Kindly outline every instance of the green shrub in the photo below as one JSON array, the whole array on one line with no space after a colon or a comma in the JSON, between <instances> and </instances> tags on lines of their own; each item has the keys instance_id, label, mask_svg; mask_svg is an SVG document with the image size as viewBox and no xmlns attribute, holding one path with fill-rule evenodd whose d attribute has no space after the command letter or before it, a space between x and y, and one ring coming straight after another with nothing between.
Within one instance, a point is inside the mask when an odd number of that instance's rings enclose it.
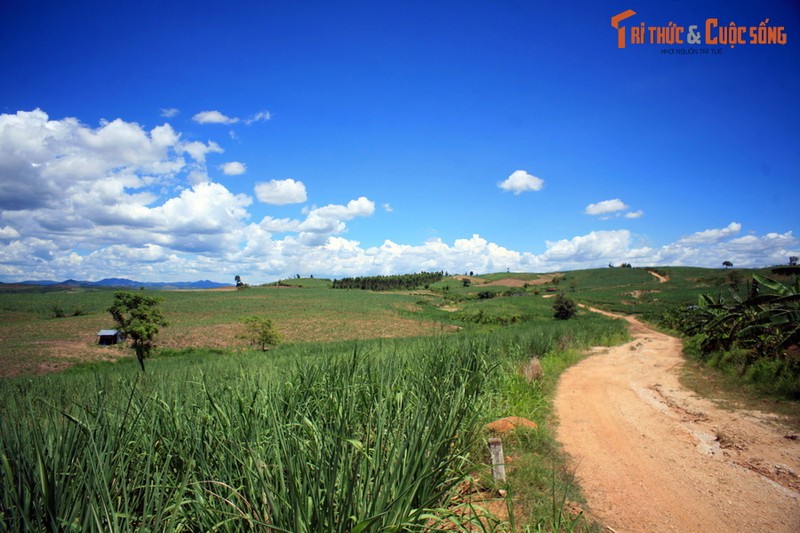
<instances>
[{"instance_id":1,"label":"green shrub","mask_svg":"<svg viewBox=\"0 0 800 533\"><path fill-rule=\"evenodd\" d=\"M577 314L577 304L572 300L562 294L558 294L553 304L554 316L556 319L563 320L567 320L573 317Z\"/></svg>"},{"instance_id":2,"label":"green shrub","mask_svg":"<svg viewBox=\"0 0 800 533\"><path fill-rule=\"evenodd\" d=\"M248 342L266 352L272 346L278 345L282 341L282 336L270 318L255 315L242 319L245 329L243 336Z\"/></svg>"}]
</instances>

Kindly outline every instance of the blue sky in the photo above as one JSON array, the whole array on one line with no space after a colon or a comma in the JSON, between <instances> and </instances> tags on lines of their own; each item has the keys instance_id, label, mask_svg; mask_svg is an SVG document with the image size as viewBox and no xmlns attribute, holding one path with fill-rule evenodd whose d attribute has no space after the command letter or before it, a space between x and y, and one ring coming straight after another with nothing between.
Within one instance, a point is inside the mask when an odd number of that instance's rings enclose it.
<instances>
[{"instance_id":1,"label":"blue sky","mask_svg":"<svg viewBox=\"0 0 800 533\"><path fill-rule=\"evenodd\" d=\"M800 9L796 2L657 2L417 1L385 3L320 1L202 2L59 2L4 0L0 8L0 186L0 280L123 277L149 281L208 279L227 282L237 275L254 284L300 274L333 277L440 270L452 272L555 271L629 262L634 265L759 266L783 263L800 252L797 205L800 168ZM782 27L786 44L630 44L621 49L610 18L629 9L637 12L620 26L696 26L705 39L707 18L718 18L716 35L731 22L743 27Z\"/></svg>"}]
</instances>

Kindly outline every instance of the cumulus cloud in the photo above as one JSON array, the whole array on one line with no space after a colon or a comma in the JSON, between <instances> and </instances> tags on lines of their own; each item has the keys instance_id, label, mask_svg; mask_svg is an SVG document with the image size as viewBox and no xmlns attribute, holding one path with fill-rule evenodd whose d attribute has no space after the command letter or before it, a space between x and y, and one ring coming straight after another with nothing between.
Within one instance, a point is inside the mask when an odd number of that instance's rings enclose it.
<instances>
[{"instance_id":1,"label":"cumulus cloud","mask_svg":"<svg viewBox=\"0 0 800 533\"><path fill-rule=\"evenodd\" d=\"M161 116L167 118L172 118L178 115L180 111L176 108L162 108L161 111Z\"/></svg>"},{"instance_id":2,"label":"cumulus cloud","mask_svg":"<svg viewBox=\"0 0 800 533\"><path fill-rule=\"evenodd\" d=\"M92 263L88 258L95 251L124 246L137 250L158 246L181 252L216 253L236 244L237 234L249 216L246 208L253 201L246 195L235 195L220 185L209 182L204 164L207 153L223 151L216 143L186 142L167 124L146 130L137 124L121 120L103 121L94 129L73 118L51 120L45 112L38 110L0 115L0 239L10 244L3 249L1 272L26 272L77 268ZM193 185L189 189L177 184L184 180ZM75 249L90 250L87 255L76 254Z\"/></svg>"},{"instance_id":3,"label":"cumulus cloud","mask_svg":"<svg viewBox=\"0 0 800 533\"><path fill-rule=\"evenodd\" d=\"M640 218L645 214L642 210L638 210L636 211L632 211L624 214L625 218L631 219L635 219Z\"/></svg>"},{"instance_id":4,"label":"cumulus cloud","mask_svg":"<svg viewBox=\"0 0 800 533\"><path fill-rule=\"evenodd\" d=\"M343 233L347 230L346 222L357 217L369 217L375 212L375 203L365 197L359 197L358 199L352 200L345 205L335 204L304 209L303 213L307 216L304 220L285 218L264 217L259 225L260 230L270 234L281 233L296 233L296 243L309 247L317 247L326 245L330 237Z\"/></svg>"},{"instance_id":5,"label":"cumulus cloud","mask_svg":"<svg viewBox=\"0 0 800 533\"><path fill-rule=\"evenodd\" d=\"M544 180L535 176L534 176L523 170L517 170L510 175L507 179L499 183L498 186L503 190L507 192L512 192L517 195L527 191L537 191L541 190L544 184Z\"/></svg>"},{"instance_id":6,"label":"cumulus cloud","mask_svg":"<svg viewBox=\"0 0 800 533\"><path fill-rule=\"evenodd\" d=\"M74 118L51 120L45 112L38 110L0 115L0 209L15 210L59 206L103 184L108 187L115 183L115 191L140 188L168 182L194 164L204 164L206 153L222 151L216 143L184 142L168 123L147 131L138 124L121 120L103 121L96 129L85 125ZM184 158L188 154L191 160Z\"/></svg>"},{"instance_id":7,"label":"cumulus cloud","mask_svg":"<svg viewBox=\"0 0 800 533\"><path fill-rule=\"evenodd\" d=\"M592 215L603 215L628 209L627 205L619 199L612 199L590 204L585 209L585 214Z\"/></svg>"},{"instance_id":8,"label":"cumulus cloud","mask_svg":"<svg viewBox=\"0 0 800 533\"><path fill-rule=\"evenodd\" d=\"M210 153L223 153L224 151L218 144L213 141L209 141L207 144L197 141L183 143L181 148L183 152L187 153L194 159L200 163L205 163L206 155Z\"/></svg>"},{"instance_id":9,"label":"cumulus cloud","mask_svg":"<svg viewBox=\"0 0 800 533\"><path fill-rule=\"evenodd\" d=\"M260 182L256 184L254 189L256 196L260 202L267 204L280 205L299 203L305 202L307 198L306 186L301 182L290 178L283 180L272 180L268 182Z\"/></svg>"},{"instance_id":10,"label":"cumulus cloud","mask_svg":"<svg viewBox=\"0 0 800 533\"><path fill-rule=\"evenodd\" d=\"M220 165L220 169L222 170L225 175L240 175L246 172L246 165L240 162L236 161L230 161L232 162L227 162Z\"/></svg>"},{"instance_id":11,"label":"cumulus cloud","mask_svg":"<svg viewBox=\"0 0 800 533\"><path fill-rule=\"evenodd\" d=\"M375 203L365 197L361 197L351 201L346 205L331 204L320 208L314 208L309 211L306 218L298 227L300 232L299 237L302 242L309 245L319 245L325 242L329 236L344 232L346 228L345 222L354 218L371 216L374 212Z\"/></svg>"},{"instance_id":12,"label":"cumulus cloud","mask_svg":"<svg viewBox=\"0 0 800 533\"><path fill-rule=\"evenodd\" d=\"M790 231L742 235L743 225L735 221L722 228L707 229L663 245L642 247L628 230L597 231L545 241L536 253L509 248L472 232L448 242L438 238L413 244L385 240L382 244L366 246L348 236L360 225L350 221L372 217L377 204L363 195L342 204L298 207L297 215L260 214L261 220L252 220L253 197L236 193L210 179L205 164L210 154L224 151L216 142L185 141L167 124L148 129L120 118L90 127L73 118L53 120L39 109L0 116L0 280L45 279L95 279L121 275L145 281L170 281L207 278L222 280L247 272L249 282L270 281L300 272L334 276L404 273L425 270L493 272L509 270L540 272L604 266L608 264L719 266L724 259L743 267L784 263L790 255L800 255L800 240ZM306 185L290 178L258 184L254 195L265 205L301 204L307 200ZM619 215L629 208L599 202L594 210ZM642 214L632 210L624 215L632 219Z\"/></svg>"},{"instance_id":13,"label":"cumulus cloud","mask_svg":"<svg viewBox=\"0 0 800 533\"><path fill-rule=\"evenodd\" d=\"M732 222L724 228L718 229L710 229L698 232L683 238L678 241L678 244L689 244L693 245L706 244L713 244L737 234L741 231L741 224L736 222Z\"/></svg>"},{"instance_id":14,"label":"cumulus cloud","mask_svg":"<svg viewBox=\"0 0 800 533\"><path fill-rule=\"evenodd\" d=\"M194 121L201 124L228 124L226 125L234 124L239 122L239 118L233 117L229 117L216 110L211 110L207 111L203 111L198 113L193 116Z\"/></svg>"}]
</instances>

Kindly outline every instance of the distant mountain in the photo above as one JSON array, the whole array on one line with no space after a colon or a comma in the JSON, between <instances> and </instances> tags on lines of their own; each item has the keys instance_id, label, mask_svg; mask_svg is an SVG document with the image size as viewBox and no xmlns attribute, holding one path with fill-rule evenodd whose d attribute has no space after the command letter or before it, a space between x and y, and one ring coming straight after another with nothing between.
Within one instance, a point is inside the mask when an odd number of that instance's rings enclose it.
<instances>
[{"instance_id":1,"label":"distant mountain","mask_svg":"<svg viewBox=\"0 0 800 533\"><path fill-rule=\"evenodd\" d=\"M67 287L105 287L136 288L143 287L151 289L210 289L217 288L230 287L234 284L219 283L208 280L204 280L188 282L144 282L121 278L107 278L97 281L82 281L70 279L61 282L49 280L29 280L18 283L25 285L60 286Z\"/></svg>"}]
</instances>

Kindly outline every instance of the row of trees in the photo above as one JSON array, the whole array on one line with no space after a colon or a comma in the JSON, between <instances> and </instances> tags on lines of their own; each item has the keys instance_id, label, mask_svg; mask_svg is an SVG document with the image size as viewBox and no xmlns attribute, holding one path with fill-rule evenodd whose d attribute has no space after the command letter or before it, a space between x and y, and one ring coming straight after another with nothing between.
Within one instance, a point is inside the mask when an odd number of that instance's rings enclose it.
<instances>
[{"instance_id":1,"label":"row of trees","mask_svg":"<svg viewBox=\"0 0 800 533\"><path fill-rule=\"evenodd\" d=\"M378 291L393 290L410 290L428 286L431 284L442 280L445 276L445 272L435 272L431 273L423 272L416 274L359 277L334 280L332 286L335 289L357 289Z\"/></svg>"}]
</instances>

